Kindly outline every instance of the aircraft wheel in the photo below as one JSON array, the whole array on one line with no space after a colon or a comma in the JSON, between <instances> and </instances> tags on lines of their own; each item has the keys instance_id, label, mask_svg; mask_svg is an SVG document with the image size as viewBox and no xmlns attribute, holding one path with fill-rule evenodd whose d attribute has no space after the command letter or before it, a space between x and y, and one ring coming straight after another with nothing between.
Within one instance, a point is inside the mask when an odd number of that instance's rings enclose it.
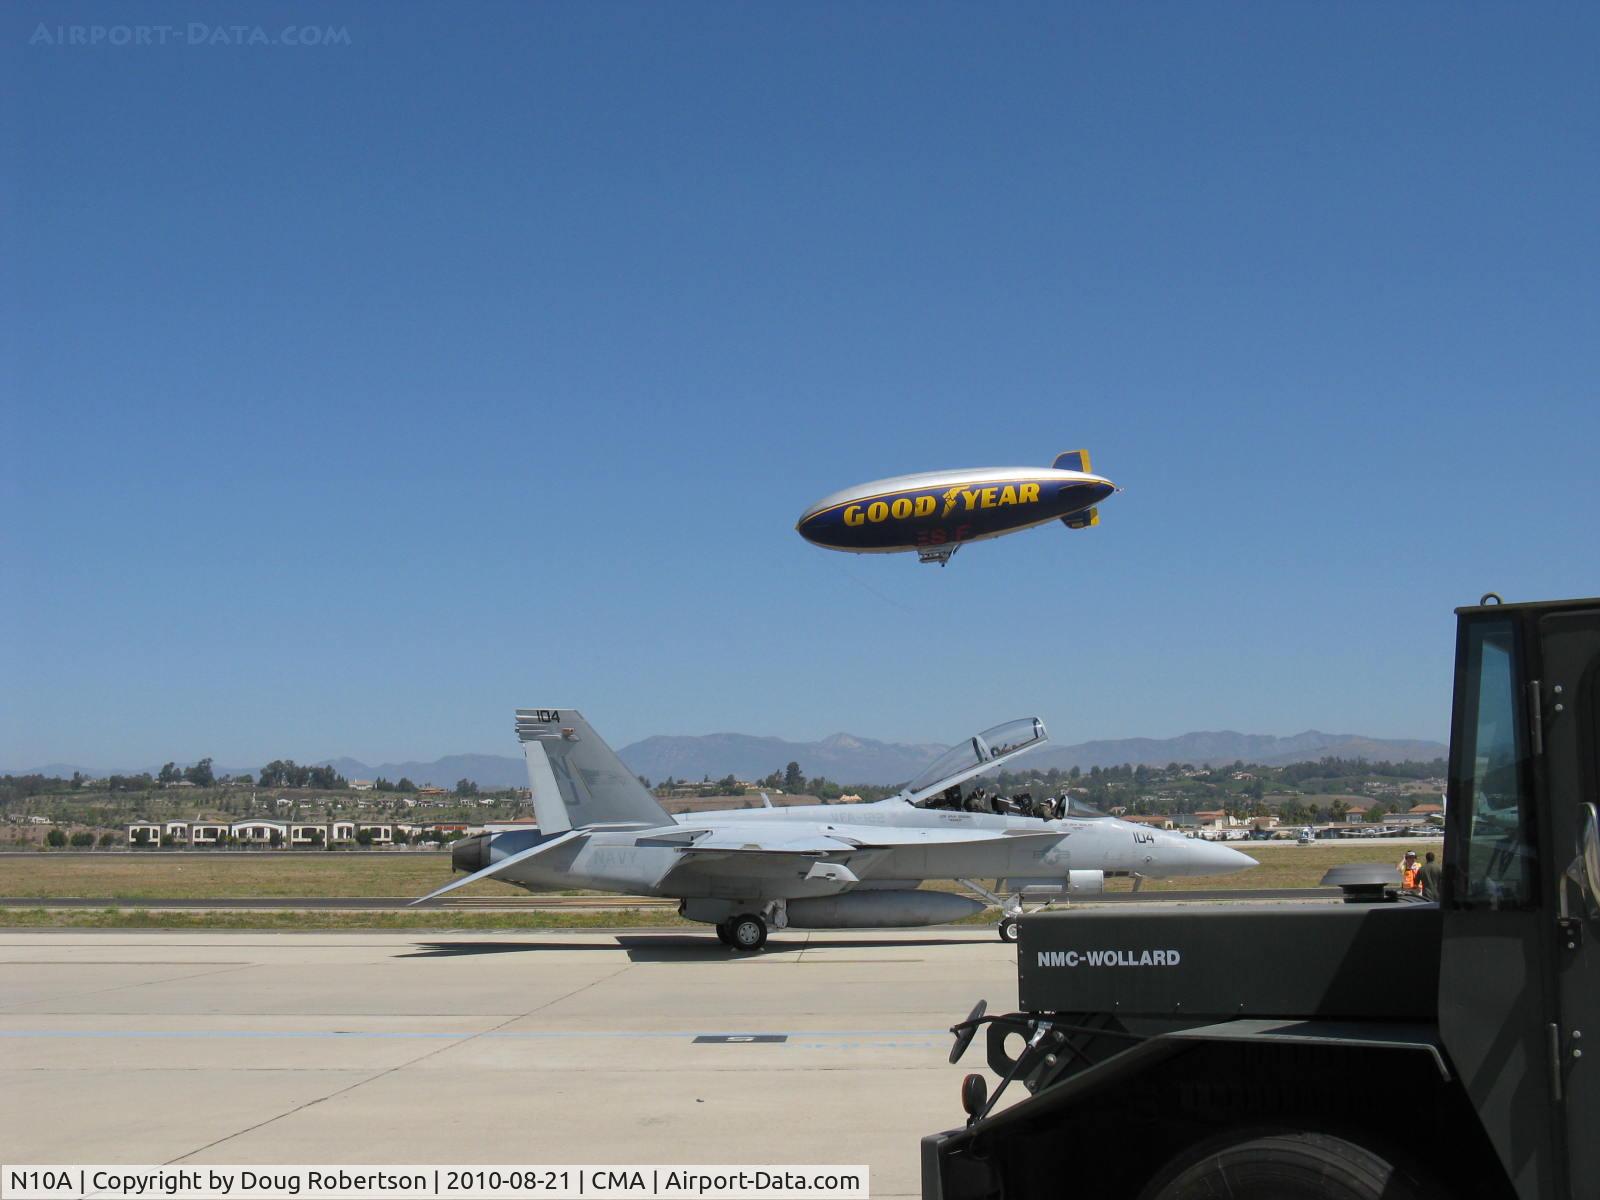
<instances>
[{"instance_id":1,"label":"aircraft wheel","mask_svg":"<svg viewBox=\"0 0 1600 1200\"><path fill-rule=\"evenodd\" d=\"M1234 1200L1425 1200L1439 1193L1418 1183L1399 1167L1371 1148L1329 1135L1305 1131L1283 1130L1225 1137L1200 1144L1164 1167L1141 1194L1141 1200L1200 1200L1225 1194Z\"/></svg>"},{"instance_id":2,"label":"aircraft wheel","mask_svg":"<svg viewBox=\"0 0 1600 1200\"><path fill-rule=\"evenodd\" d=\"M729 921L718 922L715 926L715 930L719 940L723 944L727 946L733 946L733 938L729 927L730 923Z\"/></svg>"},{"instance_id":3,"label":"aircraft wheel","mask_svg":"<svg viewBox=\"0 0 1600 1200\"><path fill-rule=\"evenodd\" d=\"M767 941L768 929L765 921L760 915L747 913L732 917L728 923L730 943L735 949L745 952L759 951Z\"/></svg>"},{"instance_id":4,"label":"aircraft wheel","mask_svg":"<svg viewBox=\"0 0 1600 1200\"><path fill-rule=\"evenodd\" d=\"M1010 943L1014 943L1018 941L1020 934L1018 918L1009 916L1004 918L999 922L998 933L1001 940Z\"/></svg>"}]
</instances>

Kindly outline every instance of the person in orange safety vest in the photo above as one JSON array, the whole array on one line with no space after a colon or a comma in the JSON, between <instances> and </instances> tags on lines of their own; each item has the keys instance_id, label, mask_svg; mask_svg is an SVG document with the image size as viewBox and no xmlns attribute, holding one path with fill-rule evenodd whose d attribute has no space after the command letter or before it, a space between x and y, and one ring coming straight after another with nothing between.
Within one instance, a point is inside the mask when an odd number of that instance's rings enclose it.
<instances>
[{"instance_id":1,"label":"person in orange safety vest","mask_svg":"<svg viewBox=\"0 0 1600 1200\"><path fill-rule=\"evenodd\" d=\"M1420 887L1418 876L1420 868L1415 850L1407 850L1398 867L1402 880L1402 888L1407 891L1417 891Z\"/></svg>"}]
</instances>

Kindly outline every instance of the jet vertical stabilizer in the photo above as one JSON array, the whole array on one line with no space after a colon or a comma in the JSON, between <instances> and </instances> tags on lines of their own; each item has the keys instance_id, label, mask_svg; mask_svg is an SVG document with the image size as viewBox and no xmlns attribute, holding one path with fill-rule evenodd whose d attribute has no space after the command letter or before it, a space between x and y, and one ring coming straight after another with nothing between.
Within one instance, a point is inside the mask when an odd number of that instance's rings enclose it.
<instances>
[{"instance_id":1,"label":"jet vertical stabilizer","mask_svg":"<svg viewBox=\"0 0 1600 1200\"><path fill-rule=\"evenodd\" d=\"M527 761L532 800L542 834L555 834L599 824L672 825L672 819L577 711L570 709L517 709L516 728Z\"/></svg>"}]
</instances>

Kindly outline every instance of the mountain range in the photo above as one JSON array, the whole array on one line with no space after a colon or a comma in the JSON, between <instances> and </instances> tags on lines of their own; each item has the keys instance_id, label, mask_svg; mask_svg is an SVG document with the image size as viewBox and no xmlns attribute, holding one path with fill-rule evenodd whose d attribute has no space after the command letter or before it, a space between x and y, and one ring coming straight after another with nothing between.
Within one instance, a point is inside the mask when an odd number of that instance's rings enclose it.
<instances>
[{"instance_id":1,"label":"mountain range","mask_svg":"<svg viewBox=\"0 0 1600 1200\"><path fill-rule=\"evenodd\" d=\"M946 748L932 743L891 743L839 733L814 742L793 742L778 738L732 733L693 736L652 736L624 747L617 752L629 768L656 783L670 776L691 781L733 774L742 779L759 779L796 761L808 777L824 776L841 783L888 784L910 780ZM1427 740L1383 739L1353 734L1328 734L1313 730L1287 737L1222 731L1189 733L1166 739L1138 738L1091 741L1068 746L1048 745L1020 761L1034 769L1132 765L1164 766L1173 762L1202 766L1242 761L1266 765L1279 765L1329 756L1396 761L1427 761L1447 755L1445 744ZM451 787L463 777L486 789L526 786L526 771L521 757L472 754L447 756L428 762L415 761L369 764L343 756L313 765L330 765L347 778L400 780L403 776L418 784ZM120 773L57 763L10 774L42 774L69 778L76 770L94 778ZM216 766L218 776L258 769Z\"/></svg>"}]
</instances>

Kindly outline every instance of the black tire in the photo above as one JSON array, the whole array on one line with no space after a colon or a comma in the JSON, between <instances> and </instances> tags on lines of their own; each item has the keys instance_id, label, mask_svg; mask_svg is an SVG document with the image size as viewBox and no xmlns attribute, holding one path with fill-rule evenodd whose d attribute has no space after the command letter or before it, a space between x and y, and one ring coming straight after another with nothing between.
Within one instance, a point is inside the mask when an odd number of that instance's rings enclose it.
<instances>
[{"instance_id":1,"label":"black tire","mask_svg":"<svg viewBox=\"0 0 1600 1200\"><path fill-rule=\"evenodd\" d=\"M1019 920L1015 917L1005 917L999 922L998 933L1001 940L1008 943L1016 943L1019 939L1020 933Z\"/></svg>"},{"instance_id":2,"label":"black tire","mask_svg":"<svg viewBox=\"0 0 1600 1200\"><path fill-rule=\"evenodd\" d=\"M731 946L742 952L757 952L763 947L767 939L768 929L765 920L757 914L746 913L732 917L728 923Z\"/></svg>"},{"instance_id":3,"label":"black tire","mask_svg":"<svg viewBox=\"0 0 1600 1200\"><path fill-rule=\"evenodd\" d=\"M731 947L734 945L728 921L716 923L715 930L719 940L723 945Z\"/></svg>"},{"instance_id":4,"label":"black tire","mask_svg":"<svg viewBox=\"0 0 1600 1200\"><path fill-rule=\"evenodd\" d=\"M1254 1133L1234 1133L1199 1144L1179 1156L1156 1175L1140 1194L1140 1200L1401 1200L1430 1200L1437 1193L1418 1184L1409 1174L1372 1148L1331 1135L1306 1131L1258 1131Z\"/></svg>"}]
</instances>

